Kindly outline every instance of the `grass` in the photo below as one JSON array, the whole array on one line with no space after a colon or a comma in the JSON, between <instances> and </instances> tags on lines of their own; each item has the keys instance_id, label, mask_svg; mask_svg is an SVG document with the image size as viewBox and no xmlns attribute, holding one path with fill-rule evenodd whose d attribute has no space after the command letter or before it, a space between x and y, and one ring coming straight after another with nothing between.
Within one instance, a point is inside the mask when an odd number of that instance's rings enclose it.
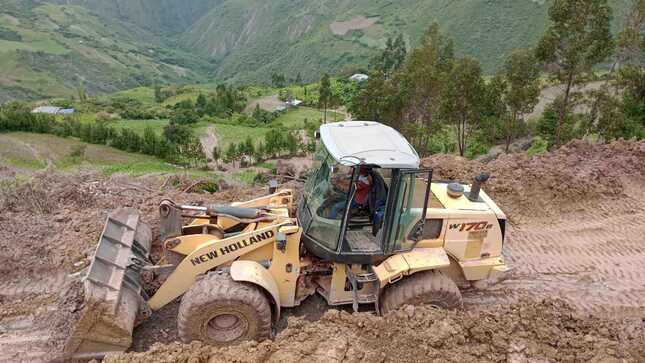
<instances>
[{"instance_id":1,"label":"grass","mask_svg":"<svg viewBox=\"0 0 645 363\"><path fill-rule=\"evenodd\" d=\"M266 162L261 162L254 165L255 167L268 169L272 170L276 167L274 163L268 162L264 161Z\"/></svg>"},{"instance_id":2,"label":"grass","mask_svg":"<svg viewBox=\"0 0 645 363\"><path fill-rule=\"evenodd\" d=\"M258 173L252 170L247 170L236 173L234 176L239 180L248 185L253 185L255 184Z\"/></svg>"},{"instance_id":3,"label":"grass","mask_svg":"<svg viewBox=\"0 0 645 363\"><path fill-rule=\"evenodd\" d=\"M150 104L155 103L154 89L150 87L138 87L131 89L122 91L114 93L110 95L111 98L118 97L126 97L134 99L139 101L143 103L148 103Z\"/></svg>"},{"instance_id":4,"label":"grass","mask_svg":"<svg viewBox=\"0 0 645 363\"><path fill-rule=\"evenodd\" d=\"M221 150L225 150L232 143L239 143L243 141L248 137L250 137L254 140L258 141L263 139L265 134L270 130L270 128L264 127L251 127L223 124L215 124L215 128L218 139L219 146Z\"/></svg>"},{"instance_id":5,"label":"grass","mask_svg":"<svg viewBox=\"0 0 645 363\"><path fill-rule=\"evenodd\" d=\"M296 109L291 109L277 118L273 123L280 123L288 129L295 130L303 129L305 126L304 122L306 118L308 121L317 123L323 119L324 113L319 110L307 107L301 107ZM327 110L327 120L331 122L336 119L340 121L344 119L343 115Z\"/></svg>"},{"instance_id":6,"label":"grass","mask_svg":"<svg viewBox=\"0 0 645 363\"><path fill-rule=\"evenodd\" d=\"M144 131L147 127L151 127L159 136L163 133L163 129L170 121L166 119L161 119L159 120L119 120L109 124L116 128L121 129L126 128L131 130L143 136Z\"/></svg>"},{"instance_id":7,"label":"grass","mask_svg":"<svg viewBox=\"0 0 645 363\"><path fill-rule=\"evenodd\" d=\"M0 52L6 52L19 50L23 50L35 52L40 51L52 54L60 55L68 53L69 49L66 48L57 42L51 39L45 39L32 42L22 42L14 41L0 40Z\"/></svg>"},{"instance_id":8,"label":"grass","mask_svg":"<svg viewBox=\"0 0 645 363\"><path fill-rule=\"evenodd\" d=\"M106 174L125 173L132 175L142 175L152 173L185 173L198 176L212 175L212 173L196 170L179 168L155 157L139 154L124 152L108 146L88 144L74 139L57 137L52 135L25 133L0 134L0 159L1 163L28 170L42 170L50 163L61 170L73 170L81 168L91 168L99 170ZM75 157L71 156L72 152L80 147L84 147L83 155ZM16 157L17 151L22 156Z\"/></svg>"}]
</instances>

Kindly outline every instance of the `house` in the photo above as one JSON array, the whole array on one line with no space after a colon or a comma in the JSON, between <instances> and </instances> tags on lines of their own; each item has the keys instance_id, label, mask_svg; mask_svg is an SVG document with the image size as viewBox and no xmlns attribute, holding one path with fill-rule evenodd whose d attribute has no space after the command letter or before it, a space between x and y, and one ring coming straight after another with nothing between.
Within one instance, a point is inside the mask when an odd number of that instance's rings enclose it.
<instances>
[{"instance_id":1,"label":"house","mask_svg":"<svg viewBox=\"0 0 645 363\"><path fill-rule=\"evenodd\" d=\"M32 113L36 113L53 114L57 114L61 109L60 107L48 106L41 106L32 110Z\"/></svg>"},{"instance_id":2,"label":"house","mask_svg":"<svg viewBox=\"0 0 645 363\"><path fill-rule=\"evenodd\" d=\"M32 113L55 114L69 115L75 113L75 109L71 108L65 109L59 107L51 106L41 106L32 110Z\"/></svg>"},{"instance_id":3,"label":"house","mask_svg":"<svg viewBox=\"0 0 645 363\"><path fill-rule=\"evenodd\" d=\"M357 73L359 74L355 74L348 78L350 79L350 80L358 82L362 82L368 80L369 78L369 76L365 74Z\"/></svg>"},{"instance_id":4,"label":"house","mask_svg":"<svg viewBox=\"0 0 645 363\"><path fill-rule=\"evenodd\" d=\"M286 106L289 107L298 107L302 105L304 101L293 98L295 99L292 99L285 102Z\"/></svg>"},{"instance_id":5,"label":"house","mask_svg":"<svg viewBox=\"0 0 645 363\"><path fill-rule=\"evenodd\" d=\"M68 109L62 109L58 111L58 114L68 115L76 113L74 108L70 108Z\"/></svg>"}]
</instances>

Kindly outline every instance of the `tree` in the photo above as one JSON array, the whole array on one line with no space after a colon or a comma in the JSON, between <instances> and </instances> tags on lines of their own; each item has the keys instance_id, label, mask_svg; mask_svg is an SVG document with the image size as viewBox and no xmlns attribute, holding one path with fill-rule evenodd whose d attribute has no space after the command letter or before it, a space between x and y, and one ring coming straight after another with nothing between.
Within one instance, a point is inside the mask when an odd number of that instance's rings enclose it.
<instances>
[{"instance_id":1,"label":"tree","mask_svg":"<svg viewBox=\"0 0 645 363\"><path fill-rule=\"evenodd\" d=\"M272 73L271 78L272 86L276 88L281 88L285 87L286 79L284 75L283 74L275 73L276 72Z\"/></svg>"},{"instance_id":2,"label":"tree","mask_svg":"<svg viewBox=\"0 0 645 363\"><path fill-rule=\"evenodd\" d=\"M211 152L211 156L216 165L218 164L221 157L220 149L219 149L217 145L215 145L212 150Z\"/></svg>"},{"instance_id":3,"label":"tree","mask_svg":"<svg viewBox=\"0 0 645 363\"><path fill-rule=\"evenodd\" d=\"M448 75L449 82L446 89L441 107L441 112L444 118L453 126L456 133L458 148L460 156L464 156L466 151L468 137L472 131L479 123L481 116L481 108L485 89L480 66L478 62L470 58L463 58L456 61Z\"/></svg>"},{"instance_id":4,"label":"tree","mask_svg":"<svg viewBox=\"0 0 645 363\"><path fill-rule=\"evenodd\" d=\"M255 155L253 155L253 158L257 161L255 162L260 162L264 160L266 154L266 150L264 142L259 142L257 147L255 151Z\"/></svg>"},{"instance_id":5,"label":"tree","mask_svg":"<svg viewBox=\"0 0 645 363\"><path fill-rule=\"evenodd\" d=\"M143 138L143 142L141 150L144 154L151 155L157 155L159 146L158 138L151 126L147 126L144 130Z\"/></svg>"},{"instance_id":6,"label":"tree","mask_svg":"<svg viewBox=\"0 0 645 363\"><path fill-rule=\"evenodd\" d=\"M411 51L398 77L394 77L394 81L399 84L392 87L397 94L391 96L390 108L396 112L390 118L400 120L401 123L408 122L416 122L424 126L428 131L436 130L435 121L439 112L446 85L452 81L446 76L452 69L454 61L453 42L441 33L437 24L432 24L425 33L419 47ZM422 150L426 149L427 137L421 137L415 146Z\"/></svg>"},{"instance_id":7,"label":"tree","mask_svg":"<svg viewBox=\"0 0 645 363\"><path fill-rule=\"evenodd\" d=\"M332 95L330 82L329 75L325 73L322 77L320 82L319 95L319 108L324 108L324 118L323 123L327 123L327 110L332 100Z\"/></svg>"},{"instance_id":8,"label":"tree","mask_svg":"<svg viewBox=\"0 0 645 363\"><path fill-rule=\"evenodd\" d=\"M289 153L290 157L296 154L300 148L300 141L296 134L293 132L288 132L286 136L284 141L285 145L285 147Z\"/></svg>"},{"instance_id":9,"label":"tree","mask_svg":"<svg viewBox=\"0 0 645 363\"><path fill-rule=\"evenodd\" d=\"M406 57L407 53L407 49L405 41L402 34L400 32L393 44L392 55L392 62L391 60L393 70L397 70L404 64Z\"/></svg>"},{"instance_id":10,"label":"tree","mask_svg":"<svg viewBox=\"0 0 645 363\"><path fill-rule=\"evenodd\" d=\"M206 162L206 156L203 149L202 145L198 139L192 138L190 142L182 146L182 154L183 158L182 163L186 163L183 161L186 160L188 165L192 167L202 166L201 165Z\"/></svg>"},{"instance_id":11,"label":"tree","mask_svg":"<svg viewBox=\"0 0 645 363\"><path fill-rule=\"evenodd\" d=\"M200 115L204 115L205 114L207 109L208 101L205 95L201 93L197 97L195 106L197 110L197 111Z\"/></svg>"},{"instance_id":12,"label":"tree","mask_svg":"<svg viewBox=\"0 0 645 363\"><path fill-rule=\"evenodd\" d=\"M196 123L198 120L198 116L193 109L178 109L173 112L171 120L174 123L182 125L186 125Z\"/></svg>"},{"instance_id":13,"label":"tree","mask_svg":"<svg viewBox=\"0 0 645 363\"><path fill-rule=\"evenodd\" d=\"M562 127L567 116L572 87L582 80L583 75L592 71L593 67L606 59L612 53L614 44L610 28L612 16L612 11L606 0L555 0L549 9L549 17L552 23L541 39L536 49L537 58L546 64L555 78L565 86L563 99L558 112L558 120L555 131L555 145L561 145Z\"/></svg>"},{"instance_id":14,"label":"tree","mask_svg":"<svg viewBox=\"0 0 645 363\"><path fill-rule=\"evenodd\" d=\"M162 93L162 89L161 86L157 85L155 85L154 88L154 95L155 101L156 103L160 103L164 101L164 97Z\"/></svg>"},{"instance_id":15,"label":"tree","mask_svg":"<svg viewBox=\"0 0 645 363\"><path fill-rule=\"evenodd\" d=\"M191 140L193 136L191 129L187 126L174 123L175 122L171 122L164 127L163 133L164 137L170 144L177 145L183 145L188 144Z\"/></svg>"},{"instance_id":16,"label":"tree","mask_svg":"<svg viewBox=\"0 0 645 363\"><path fill-rule=\"evenodd\" d=\"M85 88L82 84L78 84L80 85L77 88L77 90L79 101L84 102L87 100L87 96Z\"/></svg>"},{"instance_id":17,"label":"tree","mask_svg":"<svg viewBox=\"0 0 645 363\"><path fill-rule=\"evenodd\" d=\"M617 78L618 84L625 92L625 96L629 98L628 102L635 102L645 105L645 4L645 0L632 0L632 5L631 10L626 22L627 24L625 28L619 35L618 48L619 60L623 65L620 70Z\"/></svg>"},{"instance_id":18,"label":"tree","mask_svg":"<svg viewBox=\"0 0 645 363\"><path fill-rule=\"evenodd\" d=\"M349 109L353 116L359 119L372 120L379 122L390 121L386 115L388 111L389 100L388 83L383 72L379 71L375 71L371 73L366 86L355 98Z\"/></svg>"},{"instance_id":19,"label":"tree","mask_svg":"<svg viewBox=\"0 0 645 363\"><path fill-rule=\"evenodd\" d=\"M532 112L539 100L540 88L539 76L540 76L537 60L532 52L527 50L520 50L512 53L505 62L503 70L503 77L505 82L502 95L503 101L508 110L508 114L504 116L505 125L504 129L505 135L505 151L508 153L510 145L513 139L519 121L523 121L523 116L528 113Z\"/></svg>"},{"instance_id":20,"label":"tree","mask_svg":"<svg viewBox=\"0 0 645 363\"><path fill-rule=\"evenodd\" d=\"M388 75L397 70L403 65L406 57L407 50L405 41L402 34L399 34L396 38L388 37L386 41L386 45L384 50L374 58L371 60L371 68L382 72L387 75Z\"/></svg>"},{"instance_id":21,"label":"tree","mask_svg":"<svg viewBox=\"0 0 645 363\"><path fill-rule=\"evenodd\" d=\"M229 163L234 162L237 160L238 156L238 148L236 144L235 143L231 143L228 147L226 151L223 159L225 163Z\"/></svg>"}]
</instances>

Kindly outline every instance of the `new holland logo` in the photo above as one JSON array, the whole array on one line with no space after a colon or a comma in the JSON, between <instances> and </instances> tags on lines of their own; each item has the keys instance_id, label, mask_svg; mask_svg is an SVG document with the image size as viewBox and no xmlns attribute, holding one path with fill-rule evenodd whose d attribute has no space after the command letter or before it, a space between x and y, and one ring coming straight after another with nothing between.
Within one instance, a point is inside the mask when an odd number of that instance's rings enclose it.
<instances>
[{"instance_id":1,"label":"new holland logo","mask_svg":"<svg viewBox=\"0 0 645 363\"><path fill-rule=\"evenodd\" d=\"M191 262L194 266L199 264L208 262L208 261L233 252L238 251L265 240L272 238L274 235L274 231L267 231L260 234L250 237L248 240L246 239L241 240L220 248L206 253L191 259Z\"/></svg>"}]
</instances>

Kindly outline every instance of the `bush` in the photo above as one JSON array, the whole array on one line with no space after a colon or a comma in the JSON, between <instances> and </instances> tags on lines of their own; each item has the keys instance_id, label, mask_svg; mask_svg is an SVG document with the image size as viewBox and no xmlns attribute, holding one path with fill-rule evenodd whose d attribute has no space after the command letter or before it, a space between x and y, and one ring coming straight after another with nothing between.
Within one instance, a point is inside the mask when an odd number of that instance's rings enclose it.
<instances>
[{"instance_id":1,"label":"bush","mask_svg":"<svg viewBox=\"0 0 645 363\"><path fill-rule=\"evenodd\" d=\"M464 156L469 159L473 159L478 156L487 153L490 147L485 134L482 130L474 130L468 140Z\"/></svg>"},{"instance_id":2,"label":"bush","mask_svg":"<svg viewBox=\"0 0 645 363\"><path fill-rule=\"evenodd\" d=\"M171 121L177 124L182 125L195 124L199 119L198 114L194 111L190 109L179 109L174 111L172 116Z\"/></svg>"},{"instance_id":3,"label":"bush","mask_svg":"<svg viewBox=\"0 0 645 363\"><path fill-rule=\"evenodd\" d=\"M74 146L69 154L69 157L76 159L77 158L83 158L85 155L86 147L87 149L86 145L80 144L82 145L78 145Z\"/></svg>"},{"instance_id":4,"label":"bush","mask_svg":"<svg viewBox=\"0 0 645 363\"><path fill-rule=\"evenodd\" d=\"M559 96L555 101L546 107L542 116L535 125L536 133L549 143L549 147L555 145L556 134L558 122L558 104L563 101ZM582 128L575 126L581 124L579 121L581 116L573 113L570 109L561 127L560 134L560 142L563 144L573 139L574 138L582 136L583 132Z\"/></svg>"},{"instance_id":5,"label":"bush","mask_svg":"<svg viewBox=\"0 0 645 363\"><path fill-rule=\"evenodd\" d=\"M546 140L539 136L538 136L534 138L530 148L527 151L528 156L531 157L535 155L546 153L548 149L549 144Z\"/></svg>"},{"instance_id":6,"label":"bush","mask_svg":"<svg viewBox=\"0 0 645 363\"><path fill-rule=\"evenodd\" d=\"M445 127L433 133L432 133L428 140L427 146L427 150L429 154L452 153L456 151L457 147L456 143L455 138L451 133L449 128Z\"/></svg>"},{"instance_id":7,"label":"bush","mask_svg":"<svg viewBox=\"0 0 645 363\"><path fill-rule=\"evenodd\" d=\"M163 136L159 136L149 127L144 130L143 137L130 129L114 129L106 122L98 121L94 123L83 124L71 117L67 117L58 123L53 115L41 114L32 114L28 106L17 101L0 106L0 132L17 131L53 134L62 137L74 137L88 143L109 145L124 151L142 153L154 156L170 161L186 165L201 165L206 159L199 142L193 135L192 131L188 126L171 123L165 127ZM74 149L70 157L82 157L85 149Z\"/></svg>"}]
</instances>

